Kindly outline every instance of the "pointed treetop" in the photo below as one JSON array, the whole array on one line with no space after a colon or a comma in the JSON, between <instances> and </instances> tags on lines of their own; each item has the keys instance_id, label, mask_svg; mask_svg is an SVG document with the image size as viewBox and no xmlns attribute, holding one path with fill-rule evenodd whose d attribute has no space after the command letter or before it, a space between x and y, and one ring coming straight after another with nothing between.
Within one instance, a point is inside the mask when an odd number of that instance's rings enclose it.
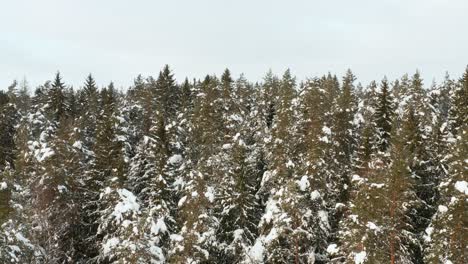
<instances>
[{"instance_id":1,"label":"pointed treetop","mask_svg":"<svg viewBox=\"0 0 468 264\"><path fill-rule=\"evenodd\" d=\"M229 84L233 82L233 80L231 76L231 74L228 68L226 68L222 75L221 80L223 84Z\"/></svg>"},{"instance_id":2,"label":"pointed treetop","mask_svg":"<svg viewBox=\"0 0 468 264\"><path fill-rule=\"evenodd\" d=\"M90 73L87 77L85 81L84 88L85 91L89 93L92 92L96 92L97 90L96 84L94 79Z\"/></svg>"},{"instance_id":3,"label":"pointed treetop","mask_svg":"<svg viewBox=\"0 0 468 264\"><path fill-rule=\"evenodd\" d=\"M54 82L52 83L52 87L55 88L60 89L64 89L64 83L62 82L62 78L59 71L58 70L55 76Z\"/></svg>"}]
</instances>

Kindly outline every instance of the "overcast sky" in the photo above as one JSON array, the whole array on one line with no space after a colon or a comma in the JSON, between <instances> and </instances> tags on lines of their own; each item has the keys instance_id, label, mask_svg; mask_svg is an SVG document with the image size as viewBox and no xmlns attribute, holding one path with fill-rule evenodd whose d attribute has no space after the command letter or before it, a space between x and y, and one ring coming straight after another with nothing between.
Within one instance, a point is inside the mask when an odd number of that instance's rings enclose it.
<instances>
[{"instance_id":1,"label":"overcast sky","mask_svg":"<svg viewBox=\"0 0 468 264\"><path fill-rule=\"evenodd\" d=\"M440 81L448 70L454 78L460 76L468 63L468 0L285 0L281 1L269 0L152 0L0 0L0 89L5 88L14 80L26 77L32 88L53 77L55 71L60 70L67 84L80 86L88 73L93 73L99 85L108 84L112 79L118 87L128 87L138 74L156 76L163 65L168 64L172 67L179 82L186 76L200 78L207 74L220 74L227 66L236 77L243 72L249 80L260 80L270 68L279 74L289 67L298 78L320 75L329 71L341 75L350 67L364 84L373 79L380 79L386 74L391 80L406 72L413 73L419 68L428 85L435 79Z\"/></svg>"}]
</instances>

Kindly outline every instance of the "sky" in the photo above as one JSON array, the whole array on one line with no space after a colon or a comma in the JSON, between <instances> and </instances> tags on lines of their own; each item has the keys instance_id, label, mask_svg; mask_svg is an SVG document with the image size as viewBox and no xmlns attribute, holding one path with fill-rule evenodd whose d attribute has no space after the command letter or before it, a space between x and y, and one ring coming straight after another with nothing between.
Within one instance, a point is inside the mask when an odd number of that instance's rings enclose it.
<instances>
[{"instance_id":1,"label":"sky","mask_svg":"<svg viewBox=\"0 0 468 264\"><path fill-rule=\"evenodd\" d=\"M32 88L53 78L56 72L60 71L66 84L80 87L88 74L92 73L100 87L112 81L120 88L128 88L138 74L157 76L160 69L167 63L173 69L177 80L181 81L186 77L201 78L207 74L221 74L226 67L237 77L243 72L250 81L260 81L269 69L280 75L288 68L300 79L322 75L330 71L341 77L349 67L361 83L366 84L372 80L381 80L385 74L389 79L395 79L406 73L412 74L419 69L428 86L434 79L441 82L447 70L454 78L460 77L468 63L468 0L282 0L164 0L13 0L0 0L0 89L4 89L15 80L26 79Z\"/></svg>"}]
</instances>

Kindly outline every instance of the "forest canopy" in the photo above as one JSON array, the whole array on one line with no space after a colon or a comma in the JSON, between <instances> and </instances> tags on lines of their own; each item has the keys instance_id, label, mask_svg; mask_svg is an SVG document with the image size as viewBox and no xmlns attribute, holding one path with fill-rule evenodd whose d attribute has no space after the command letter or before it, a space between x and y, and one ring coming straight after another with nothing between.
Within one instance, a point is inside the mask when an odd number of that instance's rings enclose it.
<instances>
[{"instance_id":1,"label":"forest canopy","mask_svg":"<svg viewBox=\"0 0 468 264\"><path fill-rule=\"evenodd\" d=\"M177 80L167 64L156 77L137 75L133 85L124 91L116 89L113 83L100 88L92 75L87 76L79 90L68 86L60 73L32 91L23 83L15 82L0 93L0 263L378 263L468 263L467 171L468 163L468 66L460 79L454 80L449 75L440 83L425 84L418 72L393 80L384 79L361 85L350 69L341 78L331 73L299 81L287 69L281 77L268 72L261 82L250 82L244 76L234 77L227 68L220 76L208 75L203 79Z\"/></svg>"}]
</instances>

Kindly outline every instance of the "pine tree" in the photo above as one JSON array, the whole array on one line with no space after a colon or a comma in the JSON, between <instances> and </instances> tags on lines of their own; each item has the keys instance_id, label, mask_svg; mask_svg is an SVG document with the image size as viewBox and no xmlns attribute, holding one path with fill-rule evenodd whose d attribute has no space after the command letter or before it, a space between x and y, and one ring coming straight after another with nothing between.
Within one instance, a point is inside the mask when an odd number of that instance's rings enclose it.
<instances>
[{"instance_id":1,"label":"pine tree","mask_svg":"<svg viewBox=\"0 0 468 264\"><path fill-rule=\"evenodd\" d=\"M284 74L280 84L277 110L271 131L272 135L269 143L268 164L268 170L264 174L262 181L262 191L269 195L264 214L260 223L260 236L255 246L258 253L254 254L257 261L262 261L262 256L266 262L295 262L307 260L314 253L308 242L312 238L310 221L313 213L306 209L310 200L306 194L305 182L307 177L303 178L297 172L296 168L298 160L293 159L296 133L295 122L296 95L295 80L288 69Z\"/></svg>"},{"instance_id":2,"label":"pine tree","mask_svg":"<svg viewBox=\"0 0 468 264\"><path fill-rule=\"evenodd\" d=\"M84 146L87 150L92 150L96 139L96 134L97 116L99 112L99 93L94 79L90 73L85 81L83 88L79 91L78 108L80 109L80 113L78 118L78 122L82 137L81 141L83 142Z\"/></svg>"},{"instance_id":3,"label":"pine tree","mask_svg":"<svg viewBox=\"0 0 468 264\"><path fill-rule=\"evenodd\" d=\"M378 99L376 100L375 111L373 118L376 125L376 132L378 139L377 143L380 151L384 152L388 149L391 130L392 130L393 106L392 96L389 91L389 87L388 82L386 78L382 80L380 90L377 95Z\"/></svg>"},{"instance_id":4,"label":"pine tree","mask_svg":"<svg viewBox=\"0 0 468 264\"><path fill-rule=\"evenodd\" d=\"M256 116L248 104L249 97L253 96L250 86L242 75L233 85L225 82L233 82L227 69L222 78L222 86L229 90L223 102L224 117L226 133L221 159L224 164L221 169L223 175L222 184L219 188L219 197L215 207L215 212L220 222L217 236L220 247L218 261L238 262L245 261L249 258L249 250L257 236L257 226L262 212L260 202L256 194L262 171L258 166L260 157L256 150L254 130Z\"/></svg>"},{"instance_id":5,"label":"pine tree","mask_svg":"<svg viewBox=\"0 0 468 264\"><path fill-rule=\"evenodd\" d=\"M169 255L169 263L205 263L215 260L217 249L215 234L217 221L214 216L212 207L215 200L216 192L215 187L219 179L215 178L219 162L214 156L221 147L222 117L215 102L220 97L217 89L218 81L215 77L207 76L201 84L200 90L194 100L194 110L193 115L188 121L191 141L186 147L182 171L183 175L180 185L180 198L178 205L177 221L180 228L176 234L171 235L172 246Z\"/></svg>"},{"instance_id":6,"label":"pine tree","mask_svg":"<svg viewBox=\"0 0 468 264\"><path fill-rule=\"evenodd\" d=\"M356 144L355 134L357 129L354 121L357 109L357 104L355 96L355 91L354 82L356 78L349 69L343 79L342 86L334 107L333 114L333 121L331 129L332 133L334 166L332 168L334 177L331 182L334 197L330 197L332 206L337 203L344 204L348 201L352 164L352 159L354 155ZM332 227L334 233L341 217L341 210L332 210L330 222Z\"/></svg>"},{"instance_id":7,"label":"pine tree","mask_svg":"<svg viewBox=\"0 0 468 264\"><path fill-rule=\"evenodd\" d=\"M0 261L3 263L34 263L35 259L40 259L43 254L42 248L37 244L33 242L34 238L32 220L30 198L30 178L34 172L33 169L34 158L29 147L28 140L30 135L27 122L21 122L16 133L15 140L17 144L18 157L15 161L15 171L7 167L2 173L0 184L1 185L0 196L9 200L1 200L3 208L2 215L2 219L0 219Z\"/></svg>"},{"instance_id":8,"label":"pine tree","mask_svg":"<svg viewBox=\"0 0 468 264\"><path fill-rule=\"evenodd\" d=\"M451 151L453 155L450 159L450 167L448 177L443 180L439 186L441 193L441 202L432 220L431 224L426 230L426 234L425 238L428 246L426 250L425 259L428 263L466 263L468 259L466 254L468 247L466 242L468 238L467 222L466 197L468 193L467 183L468 179L466 172L467 168L466 161L467 151L468 129L466 123L457 128L458 135L453 144Z\"/></svg>"},{"instance_id":9,"label":"pine tree","mask_svg":"<svg viewBox=\"0 0 468 264\"><path fill-rule=\"evenodd\" d=\"M14 167L15 151L15 144L14 139L15 127L18 119L17 110L14 104L10 103L11 97L4 93L0 91L0 173L6 167Z\"/></svg>"},{"instance_id":10,"label":"pine tree","mask_svg":"<svg viewBox=\"0 0 468 264\"><path fill-rule=\"evenodd\" d=\"M65 86L63 82L62 83L62 78L59 72L57 72L54 80L50 87L47 91L48 95L48 106L47 104L48 113L54 121L58 122L59 120L67 115L68 107L66 103L65 93L64 95Z\"/></svg>"},{"instance_id":11,"label":"pine tree","mask_svg":"<svg viewBox=\"0 0 468 264\"><path fill-rule=\"evenodd\" d=\"M452 103L449 114L449 128L452 135L456 136L460 127L464 124L468 122L468 109L467 105L468 99L468 65L458 85L453 92L452 98L451 99Z\"/></svg>"},{"instance_id":12,"label":"pine tree","mask_svg":"<svg viewBox=\"0 0 468 264\"><path fill-rule=\"evenodd\" d=\"M415 151L408 144L413 134L411 115L411 110L405 114L401 128L394 126L390 142L389 155L381 152L377 147L377 151L370 155L367 153L372 153L370 146L367 142L371 142L367 135L361 144L360 164L356 171L358 174L353 175L354 190L349 206L349 214L341 223L340 239L345 258L349 260L363 259L367 263L381 262L402 263L413 263L414 245L418 244L414 226L410 218L411 210L419 204L419 200L414 189L415 182L409 169L411 152ZM376 141L377 146L381 141Z\"/></svg>"}]
</instances>

